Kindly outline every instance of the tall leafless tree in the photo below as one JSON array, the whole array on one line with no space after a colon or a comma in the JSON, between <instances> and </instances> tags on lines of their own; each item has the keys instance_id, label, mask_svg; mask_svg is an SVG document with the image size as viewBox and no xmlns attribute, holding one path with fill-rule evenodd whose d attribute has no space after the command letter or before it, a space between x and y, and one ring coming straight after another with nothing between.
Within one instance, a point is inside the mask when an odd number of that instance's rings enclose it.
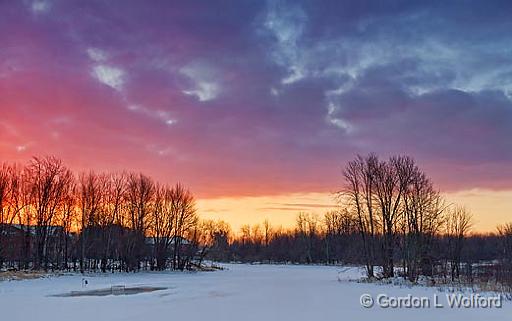
<instances>
[{"instance_id":1,"label":"tall leafless tree","mask_svg":"<svg viewBox=\"0 0 512 321\"><path fill-rule=\"evenodd\" d=\"M346 184L344 189L341 193L342 199L347 201L347 208L351 210L357 218L359 232L363 243L363 254L368 278L374 278L374 267L376 264L376 259L377 231L379 224L374 212L376 207L374 200L375 178L375 172L379 162L376 156L372 154L367 157L358 156L355 160L349 162L343 172Z\"/></svg>"},{"instance_id":2,"label":"tall leafless tree","mask_svg":"<svg viewBox=\"0 0 512 321\"><path fill-rule=\"evenodd\" d=\"M35 157L30 163L27 169L30 180L30 202L34 217L35 217L36 253L35 267L38 268L42 267L47 268L48 259L47 254L49 233L53 234L55 230L52 226L62 205L66 195L69 184L73 179L73 175L69 169L67 169L59 159L52 157L39 158Z\"/></svg>"},{"instance_id":3,"label":"tall leafless tree","mask_svg":"<svg viewBox=\"0 0 512 321\"><path fill-rule=\"evenodd\" d=\"M158 270L162 270L166 268L167 259L170 257L170 251L176 228L175 224L177 212L174 210L175 202L171 188L167 186L162 186L156 185L155 192L154 203L151 218L151 228L150 233L152 236L154 249L153 249L156 262L156 267Z\"/></svg>"},{"instance_id":4,"label":"tall leafless tree","mask_svg":"<svg viewBox=\"0 0 512 321\"><path fill-rule=\"evenodd\" d=\"M451 280L459 279L463 248L465 239L472 226L472 216L466 208L459 206L455 206L448 214L446 218L446 235L448 239L448 252L450 263Z\"/></svg>"},{"instance_id":5,"label":"tall leafless tree","mask_svg":"<svg viewBox=\"0 0 512 321\"><path fill-rule=\"evenodd\" d=\"M79 178L78 194L77 198L80 217L80 228L82 232L80 242L80 270L83 272L86 267L86 259L92 247L92 242L94 239L96 230L99 225L98 222L101 215L101 207L104 201L104 176L92 172L82 173Z\"/></svg>"},{"instance_id":6,"label":"tall leafless tree","mask_svg":"<svg viewBox=\"0 0 512 321\"><path fill-rule=\"evenodd\" d=\"M433 275L433 258L431 254L434 238L440 231L444 223L444 219L443 214L446 208L443 200L439 192L435 190L431 182L423 172L415 165L411 169L410 178L403 195L403 214L401 224L402 228L403 258L404 275L412 281L416 281L419 274L428 275Z\"/></svg>"},{"instance_id":7,"label":"tall leafless tree","mask_svg":"<svg viewBox=\"0 0 512 321\"><path fill-rule=\"evenodd\" d=\"M170 195L172 202L172 209L173 213L175 230L173 242L174 247L173 252L172 265L174 269L184 270L190 259L190 253L184 253L183 248L183 244L187 237L194 229L198 222L198 218L195 206L195 199L188 189L179 183L170 190Z\"/></svg>"},{"instance_id":8,"label":"tall leafless tree","mask_svg":"<svg viewBox=\"0 0 512 321\"><path fill-rule=\"evenodd\" d=\"M138 265L143 255L145 244L145 237L149 222L153 204L155 187L154 182L148 177L142 174L132 174L128 175L128 180L126 194L126 211L125 215L127 216L126 222L129 230L125 238L124 247L124 254L125 268L128 270L137 270L141 267Z\"/></svg>"},{"instance_id":9,"label":"tall leafless tree","mask_svg":"<svg viewBox=\"0 0 512 321\"><path fill-rule=\"evenodd\" d=\"M500 239L500 265L498 268L498 273L497 277L498 281L508 287L508 291L512 293L512 223L508 223L498 227L498 235Z\"/></svg>"}]
</instances>

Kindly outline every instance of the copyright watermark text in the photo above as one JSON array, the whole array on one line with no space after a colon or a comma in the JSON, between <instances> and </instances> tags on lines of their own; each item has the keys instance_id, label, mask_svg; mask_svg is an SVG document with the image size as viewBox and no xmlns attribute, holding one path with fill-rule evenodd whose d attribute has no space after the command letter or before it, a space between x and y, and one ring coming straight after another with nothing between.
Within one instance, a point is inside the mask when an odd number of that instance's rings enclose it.
<instances>
[{"instance_id":1,"label":"copyright watermark text","mask_svg":"<svg viewBox=\"0 0 512 321\"><path fill-rule=\"evenodd\" d=\"M498 294L494 296L485 296L477 294L466 295L461 293L448 293L450 294L443 295L433 294L431 297L427 296L417 296L409 294L404 296L393 296L386 294L378 294L373 296L370 294L362 294L360 297L360 303L362 307L367 308L378 307L388 309L395 309L399 308L416 309L439 308L463 309L476 308L488 309L495 308L502 308L502 296Z\"/></svg>"}]
</instances>

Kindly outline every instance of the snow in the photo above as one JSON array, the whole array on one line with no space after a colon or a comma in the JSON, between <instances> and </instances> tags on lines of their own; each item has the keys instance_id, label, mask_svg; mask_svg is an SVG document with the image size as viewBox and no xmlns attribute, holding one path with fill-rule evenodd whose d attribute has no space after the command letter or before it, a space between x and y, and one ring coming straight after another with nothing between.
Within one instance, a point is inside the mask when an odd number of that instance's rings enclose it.
<instances>
[{"instance_id":1,"label":"snow","mask_svg":"<svg viewBox=\"0 0 512 321\"><path fill-rule=\"evenodd\" d=\"M78 274L32 280L0 282L0 320L18 321L35 320L67 321L96 320L218 320L222 321L239 320L300 320L436 320L512 320L512 302L503 302L503 308L481 309L459 309L446 308L408 309L363 308L360 303L361 294L369 294L375 298L382 293L392 296L421 296L446 295L434 288L418 287L404 287L353 282L361 273L360 268L292 265L254 265L232 264L222 271L194 273L158 272L144 272L129 274L86 275L88 285L83 287L83 276ZM113 286L167 288L162 290L131 295L62 297L54 296L75 291L105 289Z\"/></svg>"}]
</instances>

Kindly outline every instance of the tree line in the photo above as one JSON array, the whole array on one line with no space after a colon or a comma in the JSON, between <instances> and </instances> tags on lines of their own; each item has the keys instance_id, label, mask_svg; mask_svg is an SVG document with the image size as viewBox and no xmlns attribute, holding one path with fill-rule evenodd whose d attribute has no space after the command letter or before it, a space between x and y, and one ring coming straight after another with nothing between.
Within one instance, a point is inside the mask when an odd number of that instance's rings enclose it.
<instances>
[{"instance_id":1,"label":"tree line","mask_svg":"<svg viewBox=\"0 0 512 321\"><path fill-rule=\"evenodd\" d=\"M236 233L231 231L226 223L215 222L221 226L214 230L206 258L214 261L252 263L311 264L351 265L367 267L367 260L363 252L365 247L359 230L357 218L346 211L329 211L323 215L308 213L298 213L295 227L285 229L264 224L246 225ZM464 236L460 242L453 234L449 234L444 228L430 239L430 252L426 258L417 257L417 263L408 263L412 266L418 266L414 279L411 279L411 270L404 269L410 257L405 262L401 259L408 255L400 244L404 243L401 235L397 236L395 255L395 277L401 277L415 282L421 277L426 277L432 282L474 284L500 285L509 291L512 290L512 223L500 227L495 233L478 234L472 233ZM386 278L378 256L373 264L373 278L378 279ZM374 242L379 243L383 241L379 236ZM457 211L454 207L451 211Z\"/></svg>"},{"instance_id":2,"label":"tree line","mask_svg":"<svg viewBox=\"0 0 512 321\"><path fill-rule=\"evenodd\" d=\"M115 271L113 270L131 271L147 268L160 270L168 268L183 270L190 267L199 247L200 233L194 198L190 191L178 183L173 186L158 183L149 177L139 173L104 173L86 172L76 175L55 157L35 158L24 166L13 164L2 164L0 170L0 266L23 269L61 269Z\"/></svg>"}]
</instances>

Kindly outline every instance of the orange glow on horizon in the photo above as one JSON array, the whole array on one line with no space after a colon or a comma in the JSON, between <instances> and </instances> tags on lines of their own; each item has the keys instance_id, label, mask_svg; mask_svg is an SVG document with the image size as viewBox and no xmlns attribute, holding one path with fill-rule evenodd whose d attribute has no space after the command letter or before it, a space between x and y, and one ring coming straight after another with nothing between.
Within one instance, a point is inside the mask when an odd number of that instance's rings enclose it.
<instances>
[{"instance_id":1,"label":"orange glow on horizon","mask_svg":"<svg viewBox=\"0 0 512 321\"><path fill-rule=\"evenodd\" d=\"M338 209L333 193L294 193L288 194L265 196L239 197L228 197L205 199L198 199L197 203L198 211L202 218L223 220L230 224L234 233L238 233L241 227L247 224L251 225L260 224L266 219L274 226L281 226L285 228L294 227L297 214L301 212L313 213L321 216L328 211ZM473 216L473 232L496 232L496 226L512 221L512 190L500 191L494 191L482 189L473 189L456 192L444 193L447 203L462 205L468 208Z\"/></svg>"}]
</instances>

